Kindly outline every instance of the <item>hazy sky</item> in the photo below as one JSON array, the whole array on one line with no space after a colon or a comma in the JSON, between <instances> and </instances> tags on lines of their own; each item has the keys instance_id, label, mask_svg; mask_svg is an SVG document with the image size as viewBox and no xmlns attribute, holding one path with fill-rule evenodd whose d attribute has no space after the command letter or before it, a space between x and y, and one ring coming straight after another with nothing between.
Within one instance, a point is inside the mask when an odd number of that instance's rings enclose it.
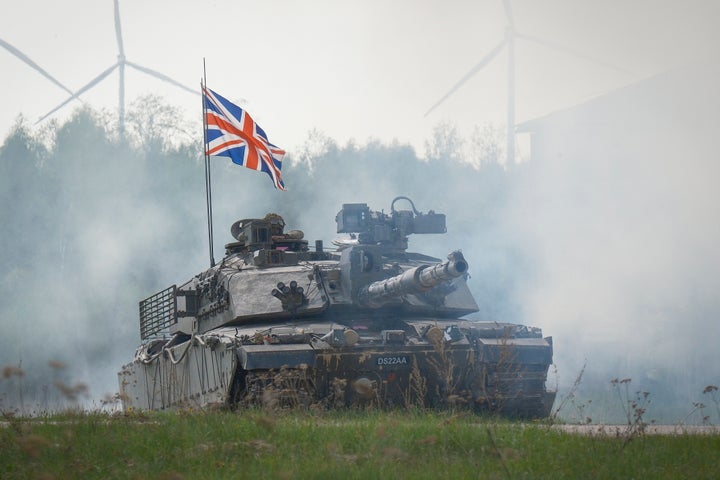
<instances>
[{"instance_id":1,"label":"hazy sky","mask_svg":"<svg viewBox=\"0 0 720 480\"><path fill-rule=\"evenodd\" d=\"M503 38L507 22L502 0L452 1L409 0L389 1L281 1L250 2L234 0L119 0L126 60L159 71L195 89L202 76L202 61L206 59L209 86L232 100L241 101L270 135L270 140L291 152L301 145L313 127L341 143L353 138L360 142L373 138L413 143L420 155L434 125L444 120L455 122L465 136L477 125L490 122L505 127L507 52L503 52L427 118L423 114ZM543 115L643 78L698 55L718 44L715 28L720 17L720 1L609 0L513 0L512 7L517 31L577 50L598 63L519 39L516 45L518 123ZM112 0L0 0L0 39L16 47L74 92L117 61L117 49ZM0 134L4 138L20 112L33 122L64 100L69 95L0 46L1 87L0 92ZM126 105L142 94L155 93L193 116L199 110L200 98L128 67L126 71ZM83 97L93 108L118 108L118 75L116 71ZM75 101L53 117L63 120L79 103Z\"/></svg>"}]
</instances>

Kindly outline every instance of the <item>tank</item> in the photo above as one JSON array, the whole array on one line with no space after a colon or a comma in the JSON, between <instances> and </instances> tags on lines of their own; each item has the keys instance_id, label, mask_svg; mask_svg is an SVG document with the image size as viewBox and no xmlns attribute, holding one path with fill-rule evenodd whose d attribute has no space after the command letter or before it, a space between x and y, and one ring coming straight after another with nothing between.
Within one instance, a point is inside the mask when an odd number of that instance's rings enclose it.
<instances>
[{"instance_id":1,"label":"tank","mask_svg":"<svg viewBox=\"0 0 720 480\"><path fill-rule=\"evenodd\" d=\"M469 319L479 308L468 286L470 267L460 250L451 251L444 260L408 251L409 235L446 233L445 214L418 212L409 197L396 197L388 213L370 210L366 203L344 204L336 216L337 232L346 235L329 249L317 240L311 249L301 230L285 231L285 222L277 213L263 218L238 220L230 229L234 241L227 244L223 260L184 283L173 285L139 302L140 344L132 361L122 367L118 375L123 408L139 410L259 406L269 408L340 408L370 406L380 408L471 408L509 416L542 417L549 415L556 394L545 386L553 355L552 337L543 337L541 329L515 324ZM398 202L407 203L409 210L395 209Z\"/></svg>"}]
</instances>

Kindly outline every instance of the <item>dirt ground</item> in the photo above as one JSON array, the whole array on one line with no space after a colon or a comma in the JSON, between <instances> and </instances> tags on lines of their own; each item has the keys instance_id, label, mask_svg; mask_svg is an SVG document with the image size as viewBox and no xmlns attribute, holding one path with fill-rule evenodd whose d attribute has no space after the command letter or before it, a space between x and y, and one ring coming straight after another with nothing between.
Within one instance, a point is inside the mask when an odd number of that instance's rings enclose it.
<instances>
[{"instance_id":1,"label":"dirt ground","mask_svg":"<svg viewBox=\"0 0 720 480\"><path fill-rule=\"evenodd\" d=\"M566 425L553 425L552 428L558 430L570 433L576 433L586 435L624 436L631 432L637 434L639 432L635 426L631 427L627 425L598 425L594 424L582 425L564 424ZM646 425L642 431L644 434L653 435L720 435L720 426L700 426L678 425Z\"/></svg>"}]
</instances>

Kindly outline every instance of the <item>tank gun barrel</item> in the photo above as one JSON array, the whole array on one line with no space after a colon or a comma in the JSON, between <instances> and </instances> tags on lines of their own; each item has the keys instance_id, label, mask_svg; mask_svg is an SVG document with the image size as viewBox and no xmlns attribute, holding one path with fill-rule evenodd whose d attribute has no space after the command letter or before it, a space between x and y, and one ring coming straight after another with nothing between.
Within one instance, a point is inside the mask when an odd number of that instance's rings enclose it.
<instances>
[{"instance_id":1,"label":"tank gun barrel","mask_svg":"<svg viewBox=\"0 0 720 480\"><path fill-rule=\"evenodd\" d=\"M358 295L358 300L361 305L368 307L380 307L389 302L406 294L419 293L430 289L442 283L447 282L466 273L468 269L468 265L461 252L455 251L450 254L447 261L433 265L422 265L411 269L390 278L369 284L361 288Z\"/></svg>"}]
</instances>

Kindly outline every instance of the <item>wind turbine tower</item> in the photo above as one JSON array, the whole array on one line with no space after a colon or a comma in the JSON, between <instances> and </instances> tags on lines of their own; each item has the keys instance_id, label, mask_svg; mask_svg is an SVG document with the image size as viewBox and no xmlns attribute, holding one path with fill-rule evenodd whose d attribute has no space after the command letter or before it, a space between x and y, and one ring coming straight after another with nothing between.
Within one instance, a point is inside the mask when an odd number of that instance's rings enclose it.
<instances>
[{"instance_id":1,"label":"wind turbine tower","mask_svg":"<svg viewBox=\"0 0 720 480\"><path fill-rule=\"evenodd\" d=\"M507 72L507 136L506 155L507 167L515 164L515 143L516 105L515 42L518 38L558 50L613 69L631 76L635 76L632 72L589 57L576 51L549 41L520 33L515 29L514 17L510 0L503 0L503 4L507 22L504 38L487 54L438 101L425 113L426 117L471 78L494 59L506 47L508 58Z\"/></svg>"}]
</instances>

